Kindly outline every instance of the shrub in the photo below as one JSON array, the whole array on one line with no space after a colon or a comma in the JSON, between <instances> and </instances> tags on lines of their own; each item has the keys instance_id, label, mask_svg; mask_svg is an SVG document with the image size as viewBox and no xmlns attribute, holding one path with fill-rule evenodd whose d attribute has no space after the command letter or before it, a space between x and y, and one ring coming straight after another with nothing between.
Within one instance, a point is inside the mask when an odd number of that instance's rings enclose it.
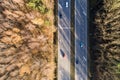
<instances>
[{"instance_id":1,"label":"shrub","mask_svg":"<svg viewBox=\"0 0 120 80\"><path fill-rule=\"evenodd\" d=\"M49 20L45 20L44 23L46 26L50 26L50 21Z\"/></svg>"},{"instance_id":2,"label":"shrub","mask_svg":"<svg viewBox=\"0 0 120 80\"><path fill-rule=\"evenodd\" d=\"M40 13L45 14L47 11L48 13L48 8L43 4L42 0L28 0L27 6L35 10L38 10Z\"/></svg>"}]
</instances>

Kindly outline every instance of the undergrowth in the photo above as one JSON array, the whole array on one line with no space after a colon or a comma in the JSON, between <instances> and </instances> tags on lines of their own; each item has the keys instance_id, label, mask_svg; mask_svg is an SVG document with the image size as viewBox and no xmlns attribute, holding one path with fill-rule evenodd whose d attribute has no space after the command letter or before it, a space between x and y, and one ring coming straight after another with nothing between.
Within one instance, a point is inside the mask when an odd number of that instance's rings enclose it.
<instances>
[{"instance_id":1,"label":"undergrowth","mask_svg":"<svg viewBox=\"0 0 120 80\"><path fill-rule=\"evenodd\" d=\"M45 6L43 2L45 0L28 0L27 5L29 7L40 12L40 13L44 14L48 12L48 8Z\"/></svg>"}]
</instances>

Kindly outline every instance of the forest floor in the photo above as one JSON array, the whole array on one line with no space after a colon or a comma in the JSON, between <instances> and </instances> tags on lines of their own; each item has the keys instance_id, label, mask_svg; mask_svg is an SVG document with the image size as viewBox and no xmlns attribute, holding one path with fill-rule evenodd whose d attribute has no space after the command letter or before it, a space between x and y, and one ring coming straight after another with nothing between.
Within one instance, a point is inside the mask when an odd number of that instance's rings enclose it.
<instances>
[{"instance_id":1,"label":"forest floor","mask_svg":"<svg viewBox=\"0 0 120 80\"><path fill-rule=\"evenodd\" d=\"M54 0L0 0L0 80L53 80L55 76L54 77L55 66L55 62L54 57L55 59L54 48L54 34L52 34L56 31L54 25Z\"/></svg>"},{"instance_id":2,"label":"forest floor","mask_svg":"<svg viewBox=\"0 0 120 80\"><path fill-rule=\"evenodd\" d=\"M89 20L90 24L89 30L90 48L90 57L91 61L90 65L91 73L91 79L89 80L120 80L120 0L91 0L89 1L90 3L90 16Z\"/></svg>"}]
</instances>

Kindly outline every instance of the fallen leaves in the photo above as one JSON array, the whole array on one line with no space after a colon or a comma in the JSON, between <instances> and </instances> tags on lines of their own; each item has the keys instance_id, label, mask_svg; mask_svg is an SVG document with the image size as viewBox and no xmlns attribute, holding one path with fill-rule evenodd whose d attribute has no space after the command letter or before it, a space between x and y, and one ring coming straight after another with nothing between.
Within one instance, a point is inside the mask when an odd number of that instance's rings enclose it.
<instances>
[{"instance_id":1,"label":"fallen leaves","mask_svg":"<svg viewBox=\"0 0 120 80\"><path fill-rule=\"evenodd\" d=\"M13 28L12 30L17 33L21 32L19 31L21 30L17 28Z\"/></svg>"},{"instance_id":2,"label":"fallen leaves","mask_svg":"<svg viewBox=\"0 0 120 80\"><path fill-rule=\"evenodd\" d=\"M25 25L25 28L31 31L31 32L34 31L36 26L31 23L29 23Z\"/></svg>"},{"instance_id":3,"label":"fallen leaves","mask_svg":"<svg viewBox=\"0 0 120 80\"><path fill-rule=\"evenodd\" d=\"M11 44L11 38L9 37L3 37L1 40L2 42L7 44Z\"/></svg>"},{"instance_id":4,"label":"fallen leaves","mask_svg":"<svg viewBox=\"0 0 120 80\"><path fill-rule=\"evenodd\" d=\"M22 0L14 0L12 1L19 4L20 3L24 3L24 1Z\"/></svg>"},{"instance_id":5,"label":"fallen leaves","mask_svg":"<svg viewBox=\"0 0 120 80\"><path fill-rule=\"evenodd\" d=\"M22 37L16 34L15 34L11 36L11 41L13 44L17 44L18 43L23 39L20 38Z\"/></svg>"},{"instance_id":6,"label":"fallen leaves","mask_svg":"<svg viewBox=\"0 0 120 80\"><path fill-rule=\"evenodd\" d=\"M9 44L15 44L19 43L22 39L21 36L17 35L19 34L13 33L16 32L19 32L19 29L15 28L13 28L13 29L14 32L11 32L13 31L9 31L11 30L5 31L3 35L6 35L0 40L4 43Z\"/></svg>"},{"instance_id":7,"label":"fallen leaves","mask_svg":"<svg viewBox=\"0 0 120 80\"><path fill-rule=\"evenodd\" d=\"M16 70L12 72L11 71L10 76L14 77L18 75L19 74L18 70Z\"/></svg>"},{"instance_id":8,"label":"fallen leaves","mask_svg":"<svg viewBox=\"0 0 120 80\"><path fill-rule=\"evenodd\" d=\"M10 15L16 18L18 18L20 16L8 10L6 10L2 12L4 13L4 14L8 16L10 16Z\"/></svg>"},{"instance_id":9,"label":"fallen leaves","mask_svg":"<svg viewBox=\"0 0 120 80\"><path fill-rule=\"evenodd\" d=\"M44 23L44 20L40 18L36 18L30 21L34 24L41 25Z\"/></svg>"},{"instance_id":10,"label":"fallen leaves","mask_svg":"<svg viewBox=\"0 0 120 80\"><path fill-rule=\"evenodd\" d=\"M12 64L10 65L5 69L8 71L8 72L13 70L17 67L16 64Z\"/></svg>"},{"instance_id":11,"label":"fallen leaves","mask_svg":"<svg viewBox=\"0 0 120 80\"><path fill-rule=\"evenodd\" d=\"M50 61L52 61L52 60L48 60L48 57L52 58L51 56L53 48L51 48L52 44L48 43L51 41L52 43L52 40L42 32L42 29L45 29L46 33L46 34L53 35L52 33L53 33L51 25L48 24L50 24L52 20L50 18L49 21L45 21L45 18L47 15L40 14L38 11L33 11L35 10L29 11L27 13L26 7L24 7L24 3L23 0L3 0L3 2L1 6L5 9L1 12L4 14L0 14L1 21L0 28L0 63L0 80L5 80L6 78L9 80L15 80L16 76L18 80L26 79L23 77L31 77L27 80L39 80L43 79L42 77L49 75L46 73L50 73L50 74L55 70L53 69L49 68L54 66L48 65L48 68L52 69L50 70L45 68L46 64L49 64ZM47 77L49 78L43 78L46 80L46 79L50 79L51 80L51 78ZM42 71L43 73L44 71L44 76L40 76L43 75ZM27 76L23 74L28 74L28 76ZM49 36L52 38L54 37ZM42 70L46 69L45 70L45 71ZM1 65L2 63L2 67ZM44 27L46 28L43 28ZM7 74L4 74L5 73Z\"/></svg>"},{"instance_id":12,"label":"fallen leaves","mask_svg":"<svg viewBox=\"0 0 120 80\"><path fill-rule=\"evenodd\" d=\"M39 48L40 44L37 42L31 42L33 43L29 43L28 45L30 49L32 49Z\"/></svg>"},{"instance_id":13,"label":"fallen leaves","mask_svg":"<svg viewBox=\"0 0 120 80\"><path fill-rule=\"evenodd\" d=\"M18 15L22 16L26 15L21 11L14 11L14 13Z\"/></svg>"},{"instance_id":14,"label":"fallen leaves","mask_svg":"<svg viewBox=\"0 0 120 80\"><path fill-rule=\"evenodd\" d=\"M30 72L30 68L29 65L23 65L20 70L19 72L20 76L23 76L25 73L30 74L31 70Z\"/></svg>"},{"instance_id":15,"label":"fallen leaves","mask_svg":"<svg viewBox=\"0 0 120 80\"><path fill-rule=\"evenodd\" d=\"M8 35L8 36L13 34L14 33L10 30L6 31L2 34L4 35Z\"/></svg>"}]
</instances>

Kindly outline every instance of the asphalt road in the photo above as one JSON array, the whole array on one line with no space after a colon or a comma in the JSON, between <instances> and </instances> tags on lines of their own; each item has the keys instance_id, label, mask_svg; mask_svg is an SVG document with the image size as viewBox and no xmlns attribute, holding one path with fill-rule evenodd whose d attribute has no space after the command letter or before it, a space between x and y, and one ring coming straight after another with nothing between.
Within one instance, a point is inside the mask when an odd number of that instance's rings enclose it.
<instances>
[{"instance_id":1,"label":"asphalt road","mask_svg":"<svg viewBox=\"0 0 120 80\"><path fill-rule=\"evenodd\" d=\"M70 48L71 44L71 33L72 35L70 28L71 30L71 24L70 26L71 18L71 0L58 0L58 80L71 80L70 77L70 63L71 57L70 59L71 52ZM87 0L75 0L75 20L74 20L75 22L74 27L75 31L74 36L75 34L75 63L74 61L75 67L75 80L87 80ZM67 1L67 5L66 3Z\"/></svg>"},{"instance_id":2,"label":"asphalt road","mask_svg":"<svg viewBox=\"0 0 120 80\"><path fill-rule=\"evenodd\" d=\"M75 0L75 80L87 80L87 52L88 54L87 49L87 0Z\"/></svg>"},{"instance_id":3,"label":"asphalt road","mask_svg":"<svg viewBox=\"0 0 120 80\"><path fill-rule=\"evenodd\" d=\"M58 0L58 46L59 44L58 49L58 80L70 80L70 16L71 18L70 11L70 0Z\"/></svg>"}]
</instances>

